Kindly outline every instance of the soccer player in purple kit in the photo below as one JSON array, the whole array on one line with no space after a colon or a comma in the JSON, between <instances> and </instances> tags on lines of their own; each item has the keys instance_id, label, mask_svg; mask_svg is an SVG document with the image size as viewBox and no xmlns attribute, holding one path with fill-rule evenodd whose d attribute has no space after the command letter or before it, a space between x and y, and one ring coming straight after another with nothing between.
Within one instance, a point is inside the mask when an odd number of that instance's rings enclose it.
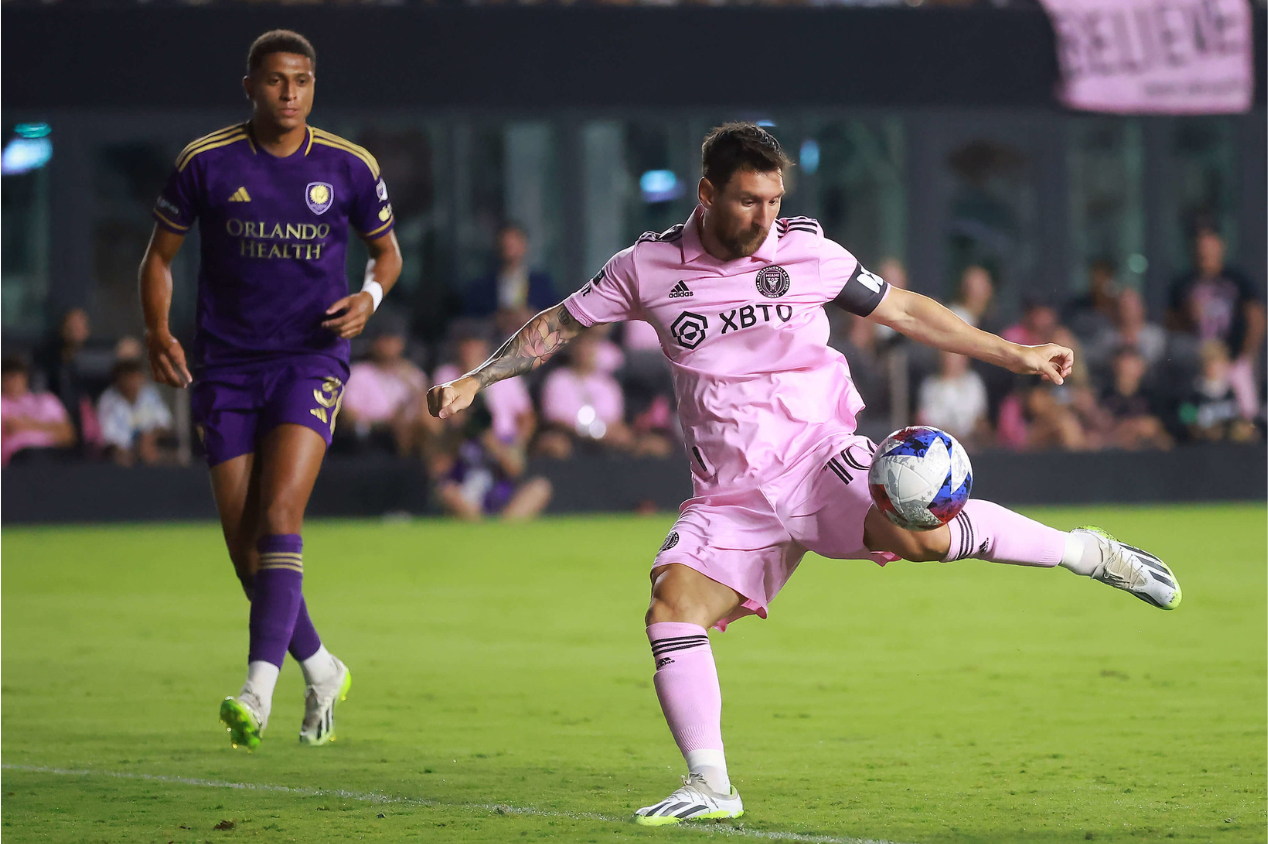
<instances>
[{"instance_id":1,"label":"soccer player in purple kit","mask_svg":"<svg viewBox=\"0 0 1268 844\"><path fill-rule=\"evenodd\" d=\"M655 328L671 366L694 491L651 564L652 594L644 624L655 664L654 683L664 716L689 770L681 786L663 800L636 810L635 821L646 826L741 816L745 807L729 778L721 731L722 694L708 634L750 614L766 618L769 605L809 549L831 559L953 561L970 558L1020 566L1062 568L1128 592L1160 609L1175 609L1182 593L1169 568L1158 558L1093 528L1059 531L985 500L971 499L952 522L924 533L902 530L873 507L866 481L874 445L855 433L855 416L864 406L843 356L828 347L827 303L885 325L920 342L1061 384L1073 365L1073 351L1057 345L1022 346L974 328L931 299L893 286L867 270L808 217L779 218L787 160L776 138L752 123L717 127L703 142L699 205L684 224L645 236L612 258L596 277L560 304L537 315L480 367L428 392L429 409L444 419L461 410L488 384L531 371L590 325L643 318Z\"/></svg>"},{"instance_id":2,"label":"soccer player in purple kit","mask_svg":"<svg viewBox=\"0 0 1268 844\"><path fill-rule=\"evenodd\" d=\"M302 521L308 500L332 435L349 367L350 339L359 333L399 276L402 261L387 193L377 162L365 149L307 124L315 83L315 50L303 36L284 29L263 33L251 46L243 88L253 107L250 120L209 134L186 146L154 208L155 227L139 273L150 365L156 380L178 388L191 387L191 412L206 453L215 499L231 561L250 603L248 673L240 693L221 702L220 714L234 746L257 747L268 722L274 688L287 651L300 663L307 685L300 742L319 746L334 738L334 703L345 698L352 678L346 666L325 649L310 618L302 591ZM183 349L168 329L172 290L171 263L194 222L199 224L201 247L192 374ZM361 291L349 296L344 262L350 228L363 237L370 257Z\"/></svg>"}]
</instances>

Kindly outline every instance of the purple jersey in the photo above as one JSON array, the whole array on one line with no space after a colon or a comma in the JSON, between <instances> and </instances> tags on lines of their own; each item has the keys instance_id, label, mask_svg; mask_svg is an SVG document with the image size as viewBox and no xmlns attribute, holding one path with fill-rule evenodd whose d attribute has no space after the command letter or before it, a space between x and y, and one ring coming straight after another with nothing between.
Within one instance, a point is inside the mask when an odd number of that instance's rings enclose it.
<instances>
[{"instance_id":1,"label":"purple jersey","mask_svg":"<svg viewBox=\"0 0 1268 844\"><path fill-rule=\"evenodd\" d=\"M192 142L178 157L174 170L152 213L159 227L183 235L199 220L201 247L194 360L201 366L250 363L288 355L324 354L348 363L349 343L321 326L327 307L349 293L345 269L349 226L370 240L388 234L395 222L377 161L366 150L328 132L308 126L307 139L294 154L280 159L257 145L249 124L236 124Z\"/></svg>"}]
</instances>

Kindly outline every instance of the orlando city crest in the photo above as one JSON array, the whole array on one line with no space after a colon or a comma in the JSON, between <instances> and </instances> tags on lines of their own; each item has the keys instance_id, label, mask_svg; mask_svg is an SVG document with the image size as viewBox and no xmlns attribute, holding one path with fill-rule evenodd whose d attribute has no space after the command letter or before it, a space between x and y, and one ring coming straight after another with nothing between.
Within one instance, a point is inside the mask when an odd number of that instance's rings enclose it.
<instances>
[{"instance_id":1,"label":"orlando city crest","mask_svg":"<svg viewBox=\"0 0 1268 844\"><path fill-rule=\"evenodd\" d=\"M308 206L313 213L320 215L324 213L331 207L333 200L333 185L323 182L308 183L305 194L305 198Z\"/></svg>"},{"instance_id":2,"label":"orlando city crest","mask_svg":"<svg viewBox=\"0 0 1268 844\"><path fill-rule=\"evenodd\" d=\"M758 273L756 279L757 290L765 297L770 298L779 298L786 294L790 287L790 276L784 268L779 266L769 266L761 269Z\"/></svg>"}]
</instances>

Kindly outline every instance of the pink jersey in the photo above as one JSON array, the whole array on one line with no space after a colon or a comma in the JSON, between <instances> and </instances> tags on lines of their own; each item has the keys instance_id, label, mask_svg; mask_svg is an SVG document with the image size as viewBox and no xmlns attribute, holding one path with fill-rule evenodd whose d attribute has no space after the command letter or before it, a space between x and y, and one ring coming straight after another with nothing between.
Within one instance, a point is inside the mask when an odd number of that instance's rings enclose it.
<instances>
[{"instance_id":1,"label":"pink jersey","mask_svg":"<svg viewBox=\"0 0 1268 844\"><path fill-rule=\"evenodd\" d=\"M759 486L779 476L801 455L826 439L855 431L855 416L865 406L853 383L845 357L828 347L829 325L823 306L829 301L864 317L872 312L888 292L888 286L839 245L824 237L818 223L807 218L779 219L760 248L752 257L722 263L703 250L698 230L701 208L685 223L660 234L645 234L635 245L615 255L596 277L567 299L566 308L583 326L637 318L652 324L672 367L679 412L697 496L716 490Z\"/></svg>"}]
</instances>

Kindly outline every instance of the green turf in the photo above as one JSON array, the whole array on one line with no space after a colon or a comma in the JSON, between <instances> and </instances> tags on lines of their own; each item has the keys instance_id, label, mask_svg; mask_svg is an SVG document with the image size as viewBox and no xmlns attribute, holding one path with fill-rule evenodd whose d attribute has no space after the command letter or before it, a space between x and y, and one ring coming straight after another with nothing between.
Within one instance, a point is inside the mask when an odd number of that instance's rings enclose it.
<instances>
[{"instance_id":1,"label":"green turf","mask_svg":"<svg viewBox=\"0 0 1268 844\"><path fill-rule=\"evenodd\" d=\"M724 724L732 773L749 812L742 822L695 831L638 829L623 819L674 788L682 765L658 711L643 628L648 562L672 520L668 516L556 519L525 527L349 522L312 523L306 530L307 592L317 626L354 671L353 693L340 711L336 744L310 749L297 744L302 688L294 665L284 671L264 745L254 755L232 750L216 719L218 701L238 688L245 658L247 609L212 525L5 529L3 538L3 836L6 841L131 842L314 841L707 840L732 829L907 842L1265 841L1265 510L1263 506L1032 511L1057 527L1093 522L1168 559L1184 584L1184 605L1171 614L1069 573L976 563L873 566L809 558L764 620L746 619L713 639L725 695ZM299 791L230 789L152 777L286 786Z\"/></svg>"}]
</instances>

